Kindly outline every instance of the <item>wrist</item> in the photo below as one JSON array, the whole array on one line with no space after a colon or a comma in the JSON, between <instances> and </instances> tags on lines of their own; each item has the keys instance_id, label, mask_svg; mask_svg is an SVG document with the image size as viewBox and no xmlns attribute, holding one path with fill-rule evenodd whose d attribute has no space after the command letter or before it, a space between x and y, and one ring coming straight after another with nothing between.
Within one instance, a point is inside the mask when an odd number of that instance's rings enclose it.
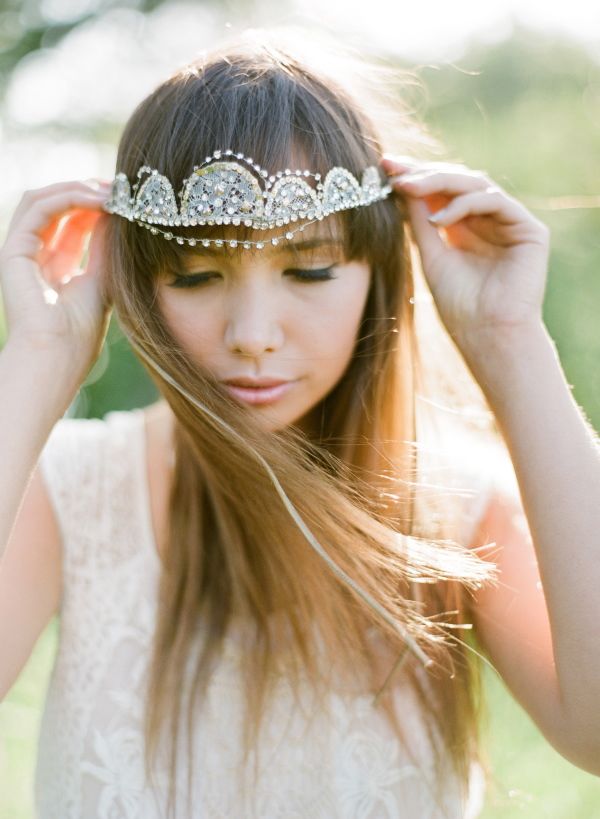
<instances>
[{"instance_id":1,"label":"wrist","mask_svg":"<svg viewBox=\"0 0 600 819\"><path fill-rule=\"evenodd\" d=\"M70 354L56 347L52 347L33 340L9 336L0 353L1 358L13 372L20 373L20 380L31 382L32 396L43 390L43 404L61 415L65 412L74 398L83 380L78 376Z\"/></svg>"},{"instance_id":2,"label":"wrist","mask_svg":"<svg viewBox=\"0 0 600 819\"><path fill-rule=\"evenodd\" d=\"M459 348L466 360L481 368L488 366L508 365L519 360L523 352L545 341L553 342L542 319L526 324L501 327L497 326L486 328L457 342Z\"/></svg>"},{"instance_id":3,"label":"wrist","mask_svg":"<svg viewBox=\"0 0 600 819\"><path fill-rule=\"evenodd\" d=\"M519 382L533 377L542 360L547 360L549 354L558 360L558 355L554 341L550 335L544 322L541 320L534 323L499 330L495 328L469 345L463 352L466 362L486 395L490 399L494 399L498 393L504 394L509 388Z\"/></svg>"}]
</instances>

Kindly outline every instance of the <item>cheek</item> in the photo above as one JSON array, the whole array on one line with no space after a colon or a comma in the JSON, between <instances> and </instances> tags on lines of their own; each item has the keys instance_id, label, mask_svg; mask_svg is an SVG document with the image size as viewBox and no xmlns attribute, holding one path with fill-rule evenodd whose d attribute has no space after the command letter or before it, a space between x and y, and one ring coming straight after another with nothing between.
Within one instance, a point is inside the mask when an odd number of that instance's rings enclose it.
<instances>
[{"instance_id":1,"label":"cheek","mask_svg":"<svg viewBox=\"0 0 600 819\"><path fill-rule=\"evenodd\" d=\"M163 316L172 334L182 347L198 359L209 356L215 345L215 314L193 298L185 299L171 298L167 295L160 298L160 308Z\"/></svg>"},{"instance_id":2,"label":"cheek","mask_svg":"<svg viewBox=\"0 0 600 819\"><path fill-rule=\"evenodd\" d=\"M308 329L307 337L311 338L331 351L335 351L337 355L350 355L354 345L368 294L369 280L361 276L350 282L348 286L332 288L328 298L321 303L305 325Z\"/></svg>"}]
</instances>

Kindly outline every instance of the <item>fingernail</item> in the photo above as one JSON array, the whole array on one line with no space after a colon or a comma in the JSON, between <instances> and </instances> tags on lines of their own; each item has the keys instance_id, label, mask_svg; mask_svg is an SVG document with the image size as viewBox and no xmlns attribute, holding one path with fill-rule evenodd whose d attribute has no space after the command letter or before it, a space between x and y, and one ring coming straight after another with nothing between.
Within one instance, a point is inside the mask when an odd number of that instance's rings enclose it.
<instances>
[{"instance_id":1,"label":"fingernail","mask_svg":"<svg viewBox=\"0 0 600 819\"><path fill-rule=\"evenodd\" d=\"M443 208L434 213L433 213L428 216L428 220L432 222L436 223L444 219L447 214L447 208Z\"/></svg>"}]
</instances>

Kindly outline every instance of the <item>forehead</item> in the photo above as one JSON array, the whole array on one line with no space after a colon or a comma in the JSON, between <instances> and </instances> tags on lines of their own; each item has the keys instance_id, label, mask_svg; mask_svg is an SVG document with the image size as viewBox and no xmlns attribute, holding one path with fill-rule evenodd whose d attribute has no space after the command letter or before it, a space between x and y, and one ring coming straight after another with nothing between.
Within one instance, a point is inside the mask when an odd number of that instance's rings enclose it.
<instances>
[{"instance_id":1,"label":"forehead","mask_svg":"<svg viewBox=\"0 0 600 819\"><path fill-rule=\"evenodd\" d=\"M323 220L306 226L305 230L297 230L291 239L280 238L275 246L271 242L272 237L280 237L291 227L285 226L271 230L260 230L244 231L243 235L228 230L219 235L225 242L235 238L238 242L237 247L233 248L225 243L221 248L212 244L206 247L201 244L201 236L198 240L198 244L193 247L182 246L182 255L185 262L190 263L200 260L218 260L235 258L240 260L254 258L269 261L292 256L302 256L322 252L339 252L344 250L344 235L340 225L336 223L324 225ZM244 241L261 242L265 245L262 249L257 249L253 246L247 250L240 244Z\"/></svg>"}]
</instances>

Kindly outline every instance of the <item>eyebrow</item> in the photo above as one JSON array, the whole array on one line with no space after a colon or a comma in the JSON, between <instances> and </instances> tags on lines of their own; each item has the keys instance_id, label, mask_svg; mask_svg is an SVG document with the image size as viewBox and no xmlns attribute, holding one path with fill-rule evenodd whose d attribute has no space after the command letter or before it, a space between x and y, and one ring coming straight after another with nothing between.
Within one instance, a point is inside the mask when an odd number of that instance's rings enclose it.
<instances>
[{"instance_id":1,"label":"eyebrow","mask_svg":"<svg viewBox=\"0 0 600 819\"><path fill-rule=\"evenodd\" d=\"M263 253L268 248L267 255L278 255L284 253L292 253L304 252L325 247L331 247L336 248L343 247L344 243L340 238L314 238L296 242L292 242L288 241L280 246L274 246L269 244L265 240L265 249L258 252ZM223 256L223 249L214 250L213 248L200 244L195 246L191 256L192 259L197 256L204 257L219 257ZM224 248L230 249L226 242L229 240L225 240ZM243 240L238 243L238 250L243 244Z\"/></svg>"}]
</instances>

